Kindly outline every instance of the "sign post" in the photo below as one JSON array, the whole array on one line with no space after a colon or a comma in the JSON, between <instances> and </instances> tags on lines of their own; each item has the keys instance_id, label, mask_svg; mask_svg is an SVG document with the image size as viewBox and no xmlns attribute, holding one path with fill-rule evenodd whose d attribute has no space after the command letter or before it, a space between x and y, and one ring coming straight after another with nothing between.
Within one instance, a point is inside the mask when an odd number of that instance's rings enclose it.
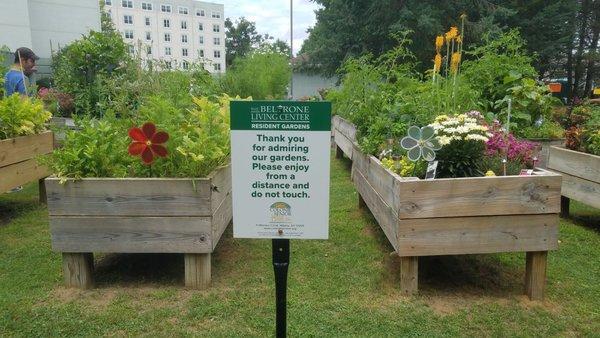
<instances>
[{"instance_id":1,"label":"sign post","mask_svg":"<svg viewBox=\"0 0 600 338\"><path fill-rule=\"evenodd\" d=\"M232 101L231 106L231 131L232 185L234 238L273 239L273 262L276 286L276 327L277 337L284 337L286 332L286 299L287 273L289 265L289 239L327 239L329 222L329 195L331 104L326 102L267 101Z\"/></svg>"}]
</instances>

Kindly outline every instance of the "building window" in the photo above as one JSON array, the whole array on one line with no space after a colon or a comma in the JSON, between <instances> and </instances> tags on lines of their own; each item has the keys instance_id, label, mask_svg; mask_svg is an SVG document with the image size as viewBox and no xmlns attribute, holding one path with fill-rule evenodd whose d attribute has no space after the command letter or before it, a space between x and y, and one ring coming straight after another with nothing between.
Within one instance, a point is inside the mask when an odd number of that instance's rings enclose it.
<instances>
[{"instance_id":1,"label":"building window","mask_svg":"<svg viewBox=\"0 0 600 338\"><path fill-rule=\"evenodd\" d=\"M220 25L216 24L214 24L213 27L213 32L218 32L216 33L220 32Z\"/></svg>"},{"instance_id":2,"label":"building window","mask_svg":"<svg viewBox=\"0 0 600 338\"><path fill-rule=\"evenodd\" d=\"M198 49L199 57L204 57L204 51L205 50L201 49L199 51Z\"/></svg>"},{"instance_id":3,"label":"building window","mask_svg":"<svg viewBox=\"0 0 600 338\"><path fill-rule=\"evenodd\" d=\"M146 32L146 40L148 41L152 40L151 36L151 32Z\"/></svg>"},{"instance_id":4,"label":"building window","mask_svg":"<svg viewBox=\"0 0 600 338\"><path fill-rule=\"evenodd\" d=\"M188 8L186 7L178 7L178 13L181 14L187 15L189 12L188 13Z\"/></svg>"},{"instance_id":5,"label":"building window","mask_svg":"<svg viewBox=\"0 0 600 338\"><path fill-rule=\"evenodd\" d=\"M133 8L133 1L131 0L122 0L122 7L127 8Z\"/></svg>"},{"instance_id":6,"label":"building window","mask_svg":"<svg viewBox=\"0 0 600 338\"><path fill-rule=\"evenodd\" d=\"M104 1L105 5L111 6L112 4L112 0L106 0Z\"/></svg>"},{"instance_id":7,"label":"building window","mask_svg":"<svg viewBox=\"0 0 600 338\"><path fill-rule=\"evenodd\" d=\"M204 17L205 15L205 11L202 9L197 9L196 11L196 15L199 16Z\"/></svg>"},{"instance_id":8,"label":"building window","mask_svg":"<svg viewBox=\"0 0 600 338\"><path fill-rule=\"evenodd\" d=\"M162 6L161 4L161 10L162 12L171 13L171 5L167 5L163 4Z\"/></svg>"},{"instance_id":9,"label":"building window","mask_svg":"<svg viewBox=\"0 0 600 338\"><path fill-rule=\"evenodd\" d=\"M171 61L168 61L163 64L165 64L165 68L167 69L171 69L172 68L172 64Z\"/></svg>"},{"instance_id":10,"label":"building window","mask_svg":"<svg viewBox=\"0 0 600 338\"><path fill-rule=\"evenodd\" d=\"M152 11L153 7L152 3L142 2L142 6L141 4L143 10Z\"/></svg>"},{"instance_id":11,"label":"building window","mask_svg":"<svg viewBox=\"0 0 600 338\"><path fill-rule=\"evenodd\" d=\"M187 21L181 21L181 29L182 29L186 30L187 28Z\"/></svg>"},{"instance_id":12,"label":"building window","mask_svg":"<svg viewBox=\"0 0 600 338\"><path fill-rule=\"evenodd\" d=\"M187 57L188 55L188 50L187 48L183 48L182 51L182 56Z\"/></svg>"},{"instance_id":13,"label":"building window","mask_svg":"<svg viewBox=\"0 0 600 338\"><path fill-rule=\"evenodd\" d=\"M214 58L221 58L221 52L219 50L215 50L213 54L214 56Z\"/></svg>"},{"instance_id":14,"label":"building window","mask_svg":"<svg viewBox=\"0 0 600 338\"><path fill-rule=\"evenodd\" d=\"M212 18L221 18L221 13L219 12L212 12Z\"/></svg>"},{"instance_id":15,"label":"building window","mask_svg":"<svg viewBox=\"0 0 600 338\"><path fill-rule=\"evenodd\" d=\"M214 71L221 71L221 65L220 63L217 63L213 64Z\"/></svg>"},{"instance_id":16,"label":"building window","mask_svg":"<svg viewBox=\"0 0 600 338\"><path fill-rule=\"evenodd\" d=\"M203 31L203 23L199 23L199 27L198 25L199 31Z\"/></svg>"},{"instance_id":17,"label":"building window","mask_svg":"<svg viewBox=\"0 0 600 338\"><path fill-rule=\"evenodd\" d=\"M133 24L133 19L131 15L124 15L124 23L127 24Z\"/></svg>"},{"instance_id":18,"label":"building window","mask_svg":"<svg viewBox=\"0 0 600 338\"><path fill-rule=\"evenodd\" d=\"M185 34L184 33L181 37L181 42L184 43L188 43L188 36Z\"/></svg>"},{"instance_id":19,"label":"building window","mask_svg":"<svg viewBox=\"0 0 600 338\"><path fill-rule=\"evenodd\" d=\"M184 60L182 63L182 67L184 70L188 70L189 68L189 64L188 62Z\"/></svg>"},{"instance_id":20,"label":"building window","mask_svg":"<svg viewBox=\"0 0 600 338\"><path fill-rule=\"evenodd\" d=\"M199 44L204 44L204 36L200 36L199 39Z\"/></svg>"},{"instance_id":21,"label":"building window","mask_svg":"<svg viewBox=\"0 0 600 338\"><path fill-rule=\"evenodd\" d=\"M163 23L164 28L169 28L170 26L170 21L169 19L165 19L164 18Z\"/></svg>"},{"instance_id":22,"label":"building window","mask_svg":"<svg viewBox=\"0 0 600 338\"><path fill-rule=\"evenodd\" d=\"M108 17L112 20L112 11L109 9L107 12Z\"/></svg>"},{"instance_id":23,"label":"building window","mask_svg":"<svg viewBox=\"0 0 600 338\"><path fill-rule=\"evenodd\" d=\"M132 54L135 52L134 46L132 45L128 45L128 51L131 55Z\"/></svg>"},{"instance_id":24,"label":"building window","mask_svg":"<svg viewBox=\"0 0 600 338\"><path fill-rule=\"evenodd\" d=\"M170 33L164 33L164 40L165 42L169 42L171 41L171 37Z\"/></svg>"},{"instance_id":25,"label":"building window","mask_svg":"<svg viewBox=\"0 0 600 338\"><path fill-rule=\"evenodd\" d=\"M146 26L150 26L151 24L150 18L149 17L145 17L145 24Z\"/></svg>"},{"instance_id":26,"label":"building window","mask_svg":"<svg viewBox=\"0 0 600 338\"><path fill-rule=\"evenodd\" d=\"M128 39L133 39L134 37L134 35L133 30L125 30L124 33L125 38Z\"/></svg>"},{"instance_id":27,"label":"building window","mask_svg":"<svg viewBox=\"0 0 600 338\"><path fill-rule=\"evenodd\" d=\"M146 46L146 51L147 55L151 55L152 53L152 47L150 46Z\"/></svg>"},{"instance_id":28,"label":"building window","mask_svg":"<svg viewBox=\"0 0 600 338\"><path fill-rule=\"evenodd\" d=\"M169 47L165 47L165 55L170 56L171 56L171 48Z\"/></svg>"},{"instance_id":29,"label":"building window","mask_svg":"<svg viewBox=\"0 0 600 338\"><path fill-rule=\"evenodd\" d=\"M216 45L221 45L221 43L220 38L216 37L214 38L213 39L213 44Z\"/></svg>"}]
</instances>

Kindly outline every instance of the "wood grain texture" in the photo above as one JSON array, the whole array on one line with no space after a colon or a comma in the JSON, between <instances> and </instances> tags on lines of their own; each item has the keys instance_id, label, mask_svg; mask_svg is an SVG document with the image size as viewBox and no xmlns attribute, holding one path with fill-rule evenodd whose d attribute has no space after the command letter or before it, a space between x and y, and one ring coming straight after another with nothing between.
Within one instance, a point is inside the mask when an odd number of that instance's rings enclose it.
<instances>
[{"instance_id":1,"label":"wood grain texture","mask_svg":"<svg viewBox=\"0 0 600 338\"><path fill-rule=\"evenodd\" d=\"M108 217L50 216L50 228L53 250L63 252L102 252L125 253L207 253L212 252L212 240L211 217Z\"/></svg>"},{"instance_id":2,"label":"wood grain texture","mask_svg":"<svg viewBox=\"0 0 600 338\"><path fill-rule=\"evenodd\" d=\"M3 167L20 162L33 159L37 156L49 153L53 151L53 144L54 140L52 132L45 132L40 134L23 136L15 138L2 140L0 142L0 168Z\"/></svg>"},{"instance_id":3,"label":"wood grain texture","mask_svg":"<svg viewBox=\"0 0 600 338\"><path fill-rule=\"evenodd\" d=\"M211 253L206 253L204 254L184 254L185 284L186 287L196 289L205 289L211 286Z\"/></svg>"},{"instance_id":4,"label":"wood grain texture","mask_svg":"<svg viewBox=\"0 0 600 338\"><path fill-rule=\"evenodd\" d=\"M595 182L587 180L564 173L560 173L562 176L562 190L561 192L563 196L567 197L596 208L600 208L600 182Z\"/></svg>"},{"instance_id":5,"label":"wood grain texture","mask_svg":"<svg viewBox=\"0 0 600 338\"><path fill-rule=\"evenodd\" d=\"M63 271L64 283L66 287L73 287L83 289L89 289L93 287L93 253L68 253L64 252L62 255L63 259Z\"/></svg>"},{"instance_id":6,"label":"wood grain texture","mask_svg":"<svg viewBox=\"0 0 600 338\"><path fill-rule=\"evenodd\" d=\"M385 202L369 183L363 175L353 166L352 173L352 179L356 189L375 218L393 247L397 250L397 245L396 236L398 216L394 213L392 208L388 205Z\"/></svg>"},{"instance_id":7,"label":"wood grain texture","mask_svg":"<svg viewBox=\"0 0 600 338\"><path fill-rule=\"evenodd\" d=\"M400 257L400 289L403 294L410 295L414 294L418 292L418 257Z\"/></svg>"},{"instance_id":8,"label":"wood grain texture","mask_svg":"<svg viewBox=\"0 0 600 338\"><path fill-rule=\"evenodd\" d=\"M536 252L526 252L525 292L531 300L542 301L544 296L546 278L547 256L547 251L540 251Z\"/></svg>"},{"instance_id":9,"label":"wood grain texture","mask_svg":"<svg viewBox=\"0 0 600 338\"><path fill-rule=\"evenodd\" d=\"M541 251L554 250L558 248L558 229L559 219L557 214L549 214L545 215L524 215L490 216L445 218L418 219L400 220L397 232L397 252L399 256L421 256L488 253L506 252Z\"/></svg>"},{"instance_id":10,"label":"wood grain texture","mask_svg":"<svg viewBox=\"0 0 600 338\"><path fill-rule=\"evenodd\" d=\"M401 181L399 192L400 198L399 212L400 219L448 217L526 214L550 214L560 212L560 199L561 179L560 175L551 175L461 178L409 181Z\"/></svg>"},{"instance_id":11,"label":"wood grain texture","mask_svg":"<svg viewBox=\"0 0 600 338\"><path fill-rule=\"evenodd\" d=\"M210 179L130 178L117 179L109 178L90 178L78 180L70 180L62 185L57 178L47 178L46 186L49 214L53 216L142 216L212 216L210 197L212 193Z\"/></svg>"},{"instance_id":12,"label":"wood grain texture","mask_svg":"<svg viewBox=\"0 0 600 338\"><path fill-rule=\"evenodd\" d=\"M232 166L229 165L218 168L209 175L211 191L210 197L211 199L211 213L215 214L214 213L221 205L224 200L231 195L232 183L231 171L231 167Z\"/></svg>"},{"instance_id":13,"label":"wood grain texture","mask_svg":"<svg viewBox=\"0 0 600 338\"><path fill-rule=\"evenodd\" d=\"M345 119L337 115L333 117L334 121L334 126L337 131L348 139L353 142L356 141L356 126Z\"/></svg>"},{"instance_id":14,"label":"wood grain texture","mask_svg":"<svg viewBox=\"0 0 600 338\"><path fill-rule=\"evenodd\" d=\"M31 159L0 168L0 193L3 193L11 189L42 178L47 177L50 173L48 169L44 166L39 165L35 159Z\"/></svg>"},{"instance_id":15,"label":"wood grain texture","mask_svg":"<svg viewBox=\"0 0 600 338\"><path fill-rule=\"evenodd\" d=\"M549 169L594 182L600 183L600 156L579 152L563 148L555 147L551 147L550 151L548 167Z\"/></svg>"},{"instance_id":16,"label":"wood grain texture","mask_svg":"<svg viewBox=\"0 0 600 338\"><path fill-rule=\"evenodd\" d=\"M211 219L212 231L212 249L215 249L222 235L232 220L232 197L230 193L222 202L213 215Z\"/></svg>"}]
</instances>

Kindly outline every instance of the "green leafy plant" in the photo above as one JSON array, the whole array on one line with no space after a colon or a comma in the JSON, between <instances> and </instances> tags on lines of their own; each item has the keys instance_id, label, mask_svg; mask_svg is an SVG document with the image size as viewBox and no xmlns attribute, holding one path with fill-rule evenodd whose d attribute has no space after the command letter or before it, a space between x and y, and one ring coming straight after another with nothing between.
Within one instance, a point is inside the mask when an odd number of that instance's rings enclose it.
<instances>
[{"instance_id":1,"label":"green leafy plant","mask_svg":"<svg viewBox=\"0 0 600 338\"><path fill-rule=\"evenodd\" d=\"M231 99L227 94L217 97L208 97L190 98L192 109L182 109L177 107L170 101L158 96L149 97L142 105L135 116L122 116L118 117L114 114L106 114L102 118L82 117L75 120L80 130L67 132L63 147L42 160L59 178L110 177L204 177L217 167L227 163L230 154L229 141L229 103ZM128 148L131 141L127 131L133 127L138 127L147 122L153 122L157 129L169 133L169 138L165 145L169 154L165 157L156 159L151 165L146 165L137 157L133 157L128 154Z\"/></svg>"},{"instance_id":2,"label":"green leafy plant","mask_svg":"<svg viewBox=\"0 0 600 338\"><path fill-rule=\"evenodd\" d=\"M240 57L235 59L232 66L221 80L221 84L223 91L231 95L239 95L243 97L251 97L255 99L280 99L285 98L291 77L291 69L287 55L281 53L264 51L256 51L245 57Z\"/></svg>"},{"instance_id":3,"label":"green leafy plant","mask_svg":"<svg viewBox=\"0 0 600 338\"><path fill-rule=\"evenodd\" d=\"M31 99L27 97L22 97L17 93L0 100L0 139L4 139L33 134L37 134L45 130L45 124L53 115L44 109L43 103L35 99Z\"/></svg>"}]
</instances>

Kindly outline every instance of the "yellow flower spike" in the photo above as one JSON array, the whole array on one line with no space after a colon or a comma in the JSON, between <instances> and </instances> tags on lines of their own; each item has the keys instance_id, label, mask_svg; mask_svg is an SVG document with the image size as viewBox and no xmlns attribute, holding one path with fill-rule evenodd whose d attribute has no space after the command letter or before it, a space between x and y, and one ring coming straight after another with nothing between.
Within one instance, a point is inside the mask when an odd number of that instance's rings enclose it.
<instances>
[{"instance_id":1,"label":"yellow flower spike","mask_svg":"<svg viewBox=\"0 0 600 338\"><path fill-rule=\"evenodd\" d=\"M438 53L439 55L442 45L443 47L444 41L444 37L440 35L441 36L437 36L435 42L436 53Z\"/></svg>"},{"instance_id":2,"label":"yellow flower spike","mask_svg":"<svg viewBox=\"0 0 600 338\"><path fill-rule=\"evenodd\" d=\"M458 30L456 26L452 26L448 32L450 39L455 39L458 35Z\"/></svg>"},{"instance_id":3,"label":"yellow flower spike","mask_svg":"<svg viewBox=\"0 0 600 338\"><path fill-rule=\"evenodd\" d=\"M456 39L458 43L462 43L463 41L463 37L462 35L458 35L456 38Z\"/></svg>"},{"instance_id":4,"label":"yellow flower spike","mask_svg":"<svg viewBox=\"0 0 600 338\"><path fill-rule=\"evenodd\" d=\"M441 54L440 55L439 52L435 55L434 62L434 73L439 73L439 72L441 68L442 59Z\"/></svg>"},{"instance_id":5,"label":"yellow flower spike","mask_svg":"<svg viewBox=\"0 0 600 338\"><path fill-rule=\"evenodd\" d=\"M456 52L452 54L451 61L451 67L450 65L451 71L454 75L455 74L457 73L459 64L460 64L461 58L461 54L458 52Z\"/></svg>"}]
</instances>

